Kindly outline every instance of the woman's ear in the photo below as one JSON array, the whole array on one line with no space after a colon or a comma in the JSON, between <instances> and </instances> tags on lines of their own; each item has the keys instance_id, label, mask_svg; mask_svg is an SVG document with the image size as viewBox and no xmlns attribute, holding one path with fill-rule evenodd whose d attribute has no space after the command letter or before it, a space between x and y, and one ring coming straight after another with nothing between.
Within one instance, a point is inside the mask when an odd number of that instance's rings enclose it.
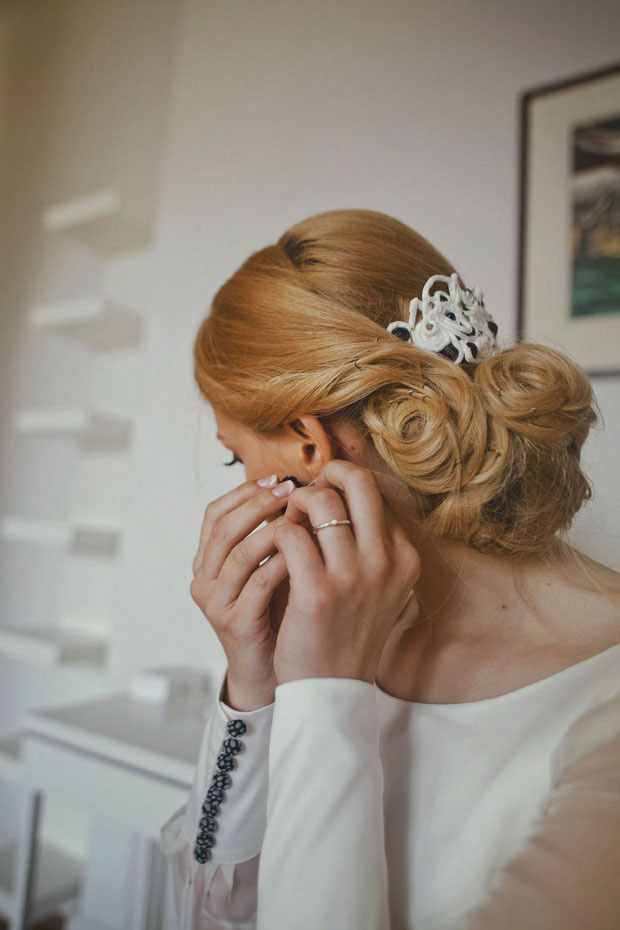
<instances>
[{"instance_id":1,"label":"woman's ear","mask_svg":"<svg viewBox=\"0 0 620 930\"><path fill-rule=\"evenodd\" d=\"M304 415L288 424L291 431L295 433L298 438L298 443L300 462L313 473L316 478L326 463L332 459L337 457L340 450L339 444L327 431L320 419L312 415Z\"/></svg>"}]
</instances>

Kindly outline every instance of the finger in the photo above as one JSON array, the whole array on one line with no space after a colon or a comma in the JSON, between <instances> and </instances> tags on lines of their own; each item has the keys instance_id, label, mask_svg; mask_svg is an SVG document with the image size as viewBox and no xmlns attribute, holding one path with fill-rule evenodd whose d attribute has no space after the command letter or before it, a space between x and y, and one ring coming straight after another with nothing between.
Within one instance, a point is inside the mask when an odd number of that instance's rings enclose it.
<instances>
[{"instance_id":1,"label":"finger","mask_svg":"<svg viewBox=\"0 0 620 930\"><path fill-rule=\"evenodd\" d=\"M277 527L274 536L275 545L284 557L292 584L300 590L320 590L325 582L326 568L319 552L310 535L310 531L303 527L288 521L284 524Z\"/></svg>"},{"instance_id":2,"label":"finger","mask_svg":"<svg viewBox=\"0 0 620 930\"><path fill-rule=\"evenodd\" d=\"M375 478L371 471L341 459L333 459L326 464L317 479L315 488L331 486L343 492L353 528L353 532L359 549L366 557L371 557L379 545L387 545L387 531L385 517L385 502L380 492Z\"/></svg>"},{"instance_id":3,"label":"finger","mask_svg":"<svg viewBox=\"0 0 620 930\"><path fill-rule=\"evenodd\" d=\"M389 503L384 500L386 529L393 563L393 579L395 588L402 583L407 591L417 583L421 572L421 562L419 553Z\"/></svg>"},{"instance_id":4,"label":"finger","mask_svg":"<svg viewBox=\"0 0 620 930\"><path fill-rule=\"evenodd\" d=\"M258 486L255 480L243 483L208 504L205 510L201 526L199 544L192 568L195 575L202 562L204 551L214 525L219 518L260 493L264 493L264 489Z\"/></svg>"},{"instance_id":5,"label":"finger","mask_svg":"<svg viewBox=\"0 0 620 930\"><path fill-rule=\"evenodd\" d=\"M242 621L247 615L250 619L254 619L266 611L278 585L288 577L288 568L282 553L277 552L252 573L241 591L237 600L237 608L239 617Z\"/></svg>"},{"instance_id":6,"label":"finger","mask_svg":"<svg viewBox=\"0 0 620 930\"><path fill-rule=\"evenodd\" d=\"M334 488L319 488L315 486L311 488L302 487L293 491L288 501L285 517L295 524L307 521L312 528L333 520L348 520L349 516L342 495ZM356 541L349 525L341 525L324 527L316 531L316 538L329 570L334 571L344 563L356 561L358 556Z\"/></svg>"},{"instance_id":7,"label":"finger","mask_svg":"<svg viewBox=\"0 0 620 930\"><path fill-rule=\"evenodd\" d=\"M216 607L226 609L239 598L242 590L252 575L259 570L261 562L277 552L274 540L274 535L278 525L286 522L286 516L281 516L256 532L249 535L232 548L224 562L218 577L218 593Z\"/></svg>"},{"instance_id":8,"label":"finger","mask_svg":"<svg viewBox=\"0 0 620 930\"><path fill-rule=\"evenodd\" d=\"M207 539L200 571L204 580L211 580L218 577L222 567L232 548L257 528L267 517L279 514L285 501L272 495L271 488L262 489L259 494L250 497L238 506L221 515L214 524Z\"/></svg>"}]
</instances>

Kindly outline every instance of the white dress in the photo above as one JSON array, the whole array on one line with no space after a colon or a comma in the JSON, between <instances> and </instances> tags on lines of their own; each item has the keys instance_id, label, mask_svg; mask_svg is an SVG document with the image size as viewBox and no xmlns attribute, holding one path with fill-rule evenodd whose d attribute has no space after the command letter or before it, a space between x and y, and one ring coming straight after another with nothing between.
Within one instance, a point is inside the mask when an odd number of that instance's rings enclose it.
<instances>
[{"instance_id":1,"label":"white dress","mask_svg":"<svg viewBox=\"0 0 620 930\"><path fill-rule=\"evenodd\" d=\"M278 685L273 704L251 712L236 712L221 701L226 671L222 675L201 746L194 784L187 802L162 828L162 849L171 862L180 930L620 930L620 648L619 644L546 678L495 698L455 704L415 703L391 697L374 684L351 678L309 678ZM218 755L229 770L229 788L210 798L216 805L206 819L201 807L218 773ZM229 742L228 721L243 721L245 732Z\"/></svg>"}]
</instances>

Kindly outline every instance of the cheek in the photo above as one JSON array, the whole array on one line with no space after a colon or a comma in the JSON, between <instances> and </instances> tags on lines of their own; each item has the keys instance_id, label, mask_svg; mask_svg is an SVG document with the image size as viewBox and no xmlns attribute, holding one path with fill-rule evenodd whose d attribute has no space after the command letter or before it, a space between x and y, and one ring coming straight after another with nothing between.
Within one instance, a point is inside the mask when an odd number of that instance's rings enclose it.
<instances>
[{"instance_id":1,"label":"cheek","mask_svg":"<svg viewBox=\"0 0 620 930\"><path fill-rule=\"evenodd\" d=\"M263 452L261 453L244 459L246 476L247 480L256 480L273 474L277 474L279 481L287 473L283 462L276 456Z\"/></svg>"}]
</instances>

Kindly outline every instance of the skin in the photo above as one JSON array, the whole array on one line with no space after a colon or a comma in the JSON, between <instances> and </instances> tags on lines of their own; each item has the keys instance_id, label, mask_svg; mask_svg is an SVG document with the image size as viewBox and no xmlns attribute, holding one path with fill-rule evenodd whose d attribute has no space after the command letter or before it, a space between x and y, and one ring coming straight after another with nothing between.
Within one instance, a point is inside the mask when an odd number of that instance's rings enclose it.
<instances>
[{"instance_id":1,"label":"skin","mask_svg":"<svg viewBox=\"0 0 620 930\"><path fill-rule=\"evenodd\" d=\"M620 610L618 601L597 592L580 590L533 560L522 575L535 614L521 598L508 562L448 540L430 537L416 519L407 490L353 426L329 424L328 431L319 419L307 414L284 426L276 438L259 435L218 410L213 411L220 441L242 460L248 482L270 475L295 475L306 486L295 490L281 503L287 506L285 522L278 510L265 518L268 522L281 519L274 535L275 548L282 556L289 586L276 626L278 633L274 667L279 682L320 675L353 677L376 682L384 691L408 701L451 703L485 699L518 689L620 643ZM596 562L590 562L591 573L598 580L620 582L620 574ZM309 527L333 518L352 518L354 526L329 527L313 535ZM383 574L372 567L387 560ZM316 590L324 593L317 605Z\"/></svg>"}]
</instances>

